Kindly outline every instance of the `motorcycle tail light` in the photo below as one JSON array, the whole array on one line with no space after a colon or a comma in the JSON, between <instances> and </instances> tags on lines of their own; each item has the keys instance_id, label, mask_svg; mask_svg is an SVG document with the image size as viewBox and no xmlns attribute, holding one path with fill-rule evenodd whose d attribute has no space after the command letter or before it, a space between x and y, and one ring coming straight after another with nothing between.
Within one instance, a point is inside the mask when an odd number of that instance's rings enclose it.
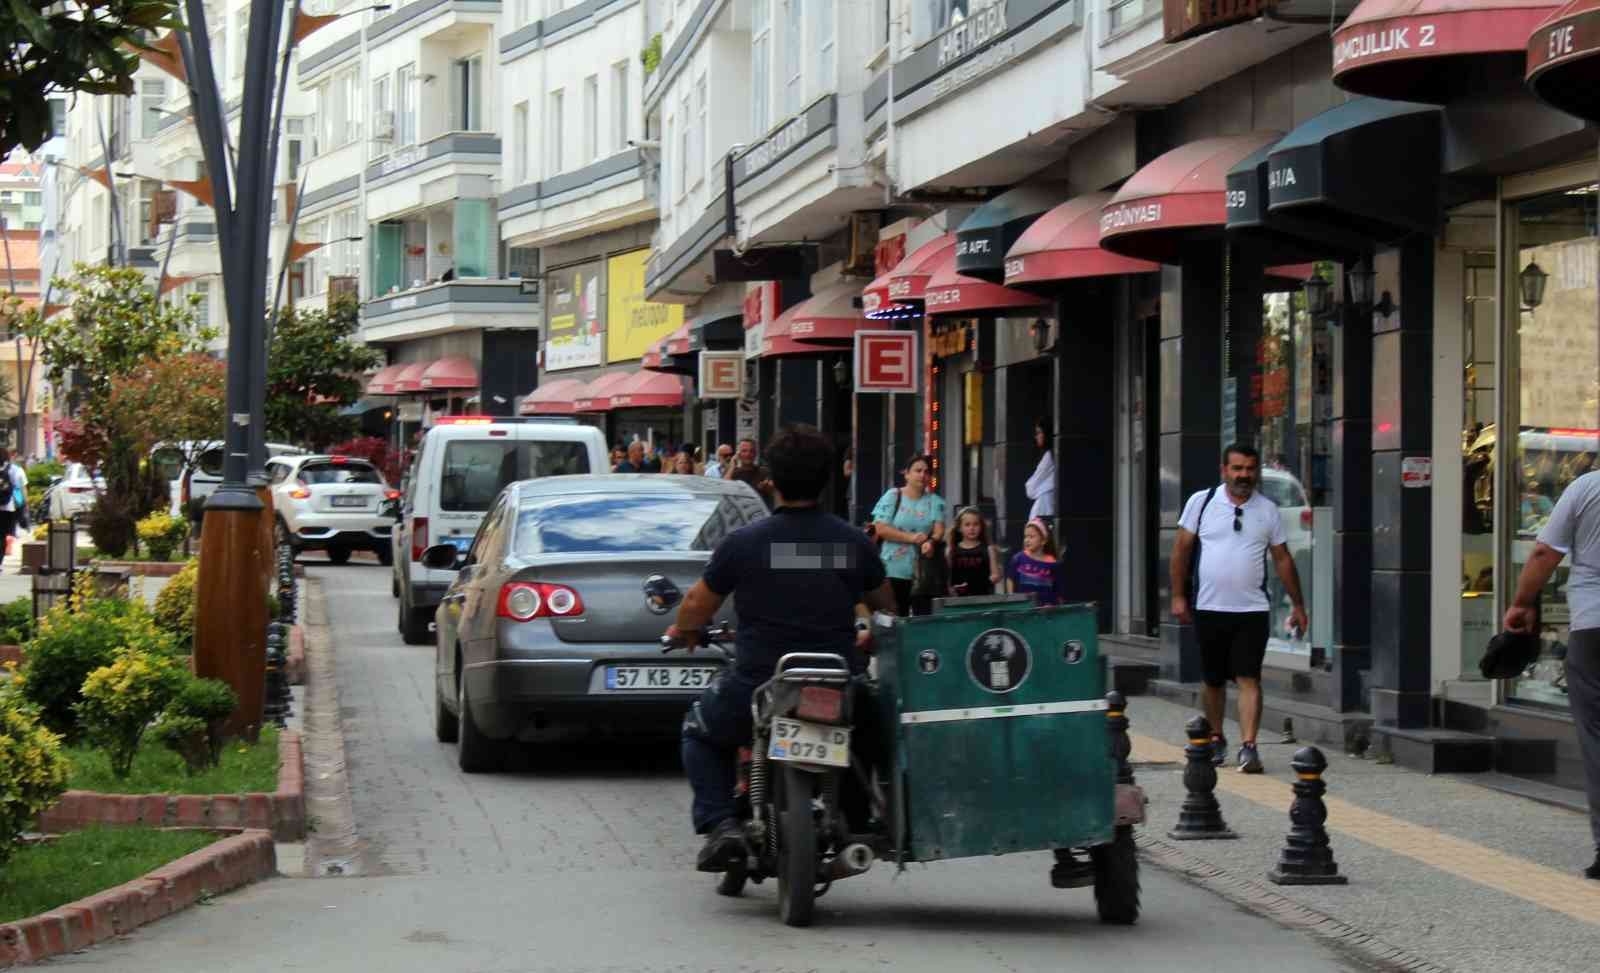
<instances>
[{"instance_id":1,"label":"motorcycle tail light","mask_svg":"<svg viewBox=\"0 0 1600 973\"><path fill-rule=\"evenodd\" d=\"M843 691L839 688L820 686L805 686L800 689L799 701L794 714L797 719L825 723L836 723L841 721L843 709Z\"/></svg>"},{"instance_id":2,"label":"motorcycle tail light","mask_svg":"<svg viewBox=\"0 0 1600 973\"><path fill-rule=\"evenodd\" d=\"M583 613L583 604L576 592L563 585L532 582L510 582L501 587L497 609L497 616L520 622L540 618L558 617L563 618L575 617Z\"/></svg>"}]
</instances>

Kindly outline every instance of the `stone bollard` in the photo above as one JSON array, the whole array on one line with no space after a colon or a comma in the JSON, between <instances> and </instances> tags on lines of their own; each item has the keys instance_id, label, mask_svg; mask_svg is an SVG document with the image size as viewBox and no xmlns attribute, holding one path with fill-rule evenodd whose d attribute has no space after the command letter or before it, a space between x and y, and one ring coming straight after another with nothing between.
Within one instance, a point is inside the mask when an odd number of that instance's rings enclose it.
<instances>
[{"instance_id":1,"label":"stone bollard","mask_svg":"<svg viewBox=\"0 0 1600 973\"><path fill-rule=\"evenodd\" d=\"M267 638L265 695L263 717L277 726L284 727L287 719L292 713L292 700L287 670L287 656L288 626L278 621L267 625Z\"/></svg>"},{"instance_id":2,"label":"stone bollard","mask_svg":"<svg viewBox=\"0 0 1600 973\"><path fill-rule=\"evenodd\" d=\"M1216 768L1211 762L1211 726L1204 716L1196 716L1185 725L1189 743L1185 748L1186 762L1184 784L1188 793L1181 806L1178 825L1167 834L1174 840L1234 839L1238 837L1224 822L1218 802L1213 793L1217 782Z\"/></svg>"},{"instance_id":3,"label":"stone bollard","mask_svg":"<svg viewBox=\"0 0 1600 973\"><path fill-rule=\"evenodd\" d=\"M1129 760L1131 749L1131 741L1128 734L1129 722L1125 715L1126 699L1121 692L1113 690L1106 695L1107 709L1107 725L1110 754L1116 764L1116 781L1120 784L1134 784L1135 780Z\"/></svg>"},{"instance_id":4,"label":"stone bollard","mask_svg":"<svg viewBox=\"0 0 1600 973\"><path fill-rule=\"evenodd\" d=\"M1273 883L1283 885L1322 885L1347 884L1347 876L1339 874L1325 827L1327 811L1323 798L1327 786L1321 777L1327 766L1326 758L1317 747L1308 746L1296 751L1290 763L1298 778L1293 785L1295 796L1290 809L1291 828L1277 864L1266 875Z\"/></svg>"}]
</instances>

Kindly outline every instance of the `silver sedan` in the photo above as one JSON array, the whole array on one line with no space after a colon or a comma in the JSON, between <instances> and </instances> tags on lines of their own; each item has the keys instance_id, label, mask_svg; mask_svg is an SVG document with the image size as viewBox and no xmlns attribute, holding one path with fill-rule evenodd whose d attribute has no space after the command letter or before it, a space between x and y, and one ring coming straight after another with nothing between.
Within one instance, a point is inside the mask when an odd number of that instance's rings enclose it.
<instances>
[{"instance_id":1,"label":"silver sedan","mask_svg":"<svg viewBox=\"0 0 1600 973\"><path fill-rule=\"evenodd\" d=\"M511 741L544 741L572 731L660 735L674 733L687 706L712 680L723 663L715 654L663 658L657 642L683 596L700 576L714 546L730 532L767 515L762 499L745 483L700 477L644 474L549 477L512 483L498 496L465 553L442 543L426 550L424 564L460 570L436 611L436 733L441 742L458 742L460 768L469 772L495 769ZM732 617L731 602L719 622Z\"/></svg>"}]
</instances>

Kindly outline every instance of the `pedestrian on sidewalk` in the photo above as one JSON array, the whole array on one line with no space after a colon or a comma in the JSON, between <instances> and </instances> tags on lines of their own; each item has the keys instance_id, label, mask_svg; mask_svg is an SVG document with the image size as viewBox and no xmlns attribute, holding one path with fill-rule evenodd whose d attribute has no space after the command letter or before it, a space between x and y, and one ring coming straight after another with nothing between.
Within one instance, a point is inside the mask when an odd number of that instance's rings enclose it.
<instances>
[{"instance_id":1,"label":"pedestrian on sidewalk","mask_svg":"<svg viewBox=\"0 0 1600 973\"><path fill-rule=\"evenodd\" d=\"M871 515L882 561L896 598L898 614L903 617L930 614L931 597L926 593L914 595L913 589L919 561L932 558L944 534L945 500L927 488L931 473L931 460L927 455L919 454L912 457L903 471L904 486L886 491L875 505Z\"/></svg>"},{"instance_id":2,"label":"pedestrian on sidewalk","mask_svg":"<svg viewBox=\"0 0 1600 973\"><path fill-rule=\"evenodd\" d=\"M24 514L26 505L26 475L20 466L12 462L9 450L0 447L0 535L4 544L3 552L8 555L13 544L20 517Z\"/></svg>"},{"instance_id":3,"label":"pedestrian on sidewalk","mask_svg":"<svg viewBox=\"0 0 1600 973\"><path fill-rule=\"evenodd\" d=\"M1586 878L1600 881L1600 472L1589 472L1577 478L1564 490L1538 534L1536 544L1521 573L1513 601L1503 617L1504 629L1519 633L1538 633L1540 594L1564 558L1571 554L1572 561L1565 589L1570 620L1567 653L1565 662L1569 703L1584 764L1592 835L1596 848L1595 860L1584 872Z\"/></svg>"},{"instance_id":4,"label":"pedestrian on sidewalk","mask_svg":"<svg viewBox=\"0 0 1600 973\"><path fill-rule=\"evenodd\" d=\"M1259 680L1269 634L1270 607L1267 594L1266 564L1269 555L1292 605L1290 627L1303 634L1309 627L1295 563L1286 546L1287 536L1276 504L1258 491L1260 460L1256 448L1235 442L1224 449L1221 483L1187 498L1170 562L1171 613L1178 622L1195 625L1200 650L1205 714L1213 729L1212 761L1219 766L1226 762L1227 740L1222 732L1228 679L1234 680L1239 689L1238 715L1243 737L1236 759L1242 773L1263 772L1256 743L1263 705Z\"/></svg>"},{"instance_id":5,"label":"pedestrian on sidewalk","mask_svg":"<svg viewBox=\"0 0 1600 973\"><path fill-rule=\"evenodd\" d=\"M705 477L720 479L724 478L731 467L734 451L732 446L727 443L721 443L716 450L714 460L706 465L704 472Z\"/></svg>"},{"instance_id":6,"label":"pedestrian on sidewalk","mask_svg":"<svg viewBox=\"0 0 1600 973\"><path fill-rule=\"evenodd\" d=\"M1009 594L1032 594L1038 606L1050 606L1064 603L1064 567L1058 559L1057 550L1048 525L1041 519L1035 518L1028 521L1023 531L1023 550L1012 555L1005 572Z\"/></svg>"},{"instance_id":7,"label":"pedestrian on sidewalk","mask_svg":"<svg viewBox=\"0 0 1600 973\"><path fill-rule=\"evenodd\" d=\"M1029 513L1029 520L1039 519L1052 526L1056 515L1056 481L1057 473L1052 446L1051 420L1047 417L1041 417L1035 421L1034 441L1041 454L1036 468L1025 483L1025 495L1033 501Z\"/></svg>"}]
</instances>

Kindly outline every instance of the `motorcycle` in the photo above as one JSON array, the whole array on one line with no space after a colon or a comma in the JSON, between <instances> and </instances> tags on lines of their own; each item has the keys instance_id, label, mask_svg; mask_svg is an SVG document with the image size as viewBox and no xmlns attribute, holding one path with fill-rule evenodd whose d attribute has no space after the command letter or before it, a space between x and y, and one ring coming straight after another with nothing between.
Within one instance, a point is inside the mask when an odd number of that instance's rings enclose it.
<instances>
[{"instance_id":1,"label":"motorcycle","mask_svg":"<svg viewBox=\"0 0 1600 973\"><path fill-rule=\"evenodd\" d=\"M866 811L882 811L881 789L875 786L863 757L852 748L856 697L864 694L842 656L832 653L792 652L781 657L772 678L757 688L752 697L753 739L750 746L739 748L736 805L750 854L723 872L717 887L719 894L738 897L747 883L777 880L779 916L787 926L809 925L817 898L826 893L833 881L866 873L884 850L886 839L880 831L852 832L843 804L848 788L867 793ZM731 640L730 630L708 629L701 641L729 656L719 643ZM667 637L661 638L665 653L681 647Z\"/></svg>"}]
</instances>

